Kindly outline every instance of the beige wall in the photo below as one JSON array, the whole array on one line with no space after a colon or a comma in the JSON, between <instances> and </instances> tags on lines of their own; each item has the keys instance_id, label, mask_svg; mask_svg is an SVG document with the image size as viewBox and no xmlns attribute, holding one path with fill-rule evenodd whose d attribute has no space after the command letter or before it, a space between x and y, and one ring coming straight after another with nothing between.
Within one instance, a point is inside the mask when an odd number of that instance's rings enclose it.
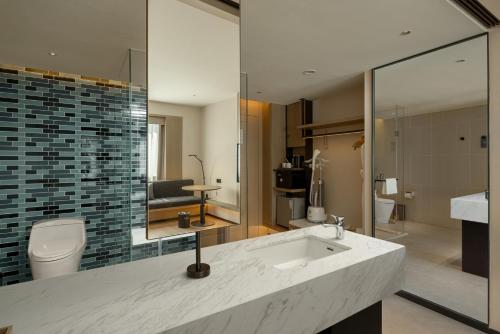
<instances>
[{"instance_id":1,"label":"beige wall","mask_svg":"<svg viewBox=\"0 0 500 334\"><path fill-rule=\"evenodd\" d=\"M323 158L329 160L324 169L324 204L326 212L346 217L346 224L356 228L362 228L362 202L361 152L352 148L352 144L360 138L361 134L352 134L350 135L334 136L314 139L313 144L314 149L319 149ZM362 81L354 85L336 90L313 101L313 119L315 123L327 122L357 117L362 118L364 113L364 85Z\"/></svg>"},{"instance_id":2,"label":"beige wall","mask_svg":"<svg viewBox=\"0 0 500 334\"><path fill-rule=\"evenodd\" d=\"M490 33L490 112L489 114L490 120L489 124L490 128L490 219L490 299L490 327L500 332L500 227L500 205L498 205L500 198L500 27Z\"/></svg>"},{"instance_id":3,"label":"beige wall","mask_svg":"<svg viewBox=\"0 0 500 334\"><path fill-rule=\"evenodd\" d=\"M210 194L210 198L223 202L235 205L239 205L239 184L236 179L237 175L237 147L239 131L238 120L238 106L239 100L236 95L229 99L212 104L202 108L201 117L201 157L204 162L206 178L207 184L216 184L216 179L222 179L221 189Z\"/></svg>"},{"instance_id":4,"label":"beige wall","mask_svg":"<svg viewBox=\"0 0 500 334\"><path fill-rule=\"evenodd\" d=\"M487 105L455 110L429 113L399 118L397 122L400 136L395 138L396 123L395 119L377 119L375 125L376 132L375 137L376 156L375 161L375 176L382 172L385 177L397 177L400 194L398 201L406 205L406 220L452 228L462 228L458 221L450 218L450 198L481 192L487 189L487 149L480 147L481 136L487 136ZM416 192L414 199L405 199L402 195L406 191Z\"/></svg>"},{"instance_id":5,"label":"beige wall","mask_svg":"<svg viewBox=\"0 0 500 334\"><path fill-rule=\"evenodd\" d=\"M153 115L165 116L165 115L182 117L183 121L182 122L182 177L193 179L197 183L202 183L202 176L199 163L191 157L188 157L188 154L201 154L201 109L197 107L186 106L166 103L153 101L149 101L148 114Z\"/></svg>"}]
</instances>

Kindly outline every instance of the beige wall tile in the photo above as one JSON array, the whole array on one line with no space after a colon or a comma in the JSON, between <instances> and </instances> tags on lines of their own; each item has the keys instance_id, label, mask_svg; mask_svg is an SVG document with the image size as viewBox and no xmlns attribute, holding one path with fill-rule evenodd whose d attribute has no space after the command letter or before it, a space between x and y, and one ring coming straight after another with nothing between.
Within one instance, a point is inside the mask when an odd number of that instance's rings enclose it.
<instances>
[{"instance_id":1,"label":"beige wall tile","mask_svg":"<svg viewBox=\"0 0 500 334\"><path fill-rule=\"evenodd\" d=\"M488 169L488 161L486 151L478 154L471 154L471 186L477 188L486 189L488 184L488 177L487 173Z\"/></svg>"},{"instance_id":2,"label":"beige wall tile","mask_svg":"<svg viewBox=\"0 0 500 334\"><path fill-rule=\"evenodd\" d=\"M470 154L471 150L471 126L470 122L465 120L457 121L456 134L457 141L456 145L456 149L458 154ZM463 138L463 140L460 139Z\"/></svg>"},{"instance_id":3,"label":"beige wall tile","mask_svg":"<svg viewBox=\"0 0 500 334\"><path fill-rule=\"evenodd\" d=\"M486 119L475 119L471 121L471 153L483 153L487 151L487 149L481 147L480 142L481 144L481 136L485 136L488 134L487 127L487 123Z\"/></svg>"},{"instance_id":4,"label":"beige wall tile","mask_svg":"<svg viewBox=\"0 0 500 334\"><path fill-rule=\"evenodd\" d=\"M487 119L485 106L480 106L452 111L446 111L407 117L399 118L400 137L394 137L395 120L379 120L376 126L376 169L377 173L383 172L386 177L396 175L396 161L398 166L399 189L401 193L398 199L406 205L407 219L415 221L449 227L451 221L449 209L451 198L482 191L487 187L487 162L486 149L479 149L481 135L486 133ZM416 196L413 200L403 199L403 191L416 191Z\"/></svg>"},{"instance_id":5,"label":"beige wall tile","mask_svg":"<svg viewBox=\"0 0 500 334\"><path fill-rule=\"evenodd\" d=\"M410 172L408 181L413 184L424 185L431 185L431 171L432 161L430 155L414 154L407 160L407 164Z\"/></svg>"},{"instance_id":6,"label":"beige wall tile","mask_svg":"<svg viewBox=\"0 0 500 334\"><path fill-rule=\"evenodd\" d=\"M441 122L432 126L432 154L444 154L455 153L457 149L457 145L458 139L456 135L456 125L454 121L449 123L445 122Z\"/></svg>"}]
</instances>

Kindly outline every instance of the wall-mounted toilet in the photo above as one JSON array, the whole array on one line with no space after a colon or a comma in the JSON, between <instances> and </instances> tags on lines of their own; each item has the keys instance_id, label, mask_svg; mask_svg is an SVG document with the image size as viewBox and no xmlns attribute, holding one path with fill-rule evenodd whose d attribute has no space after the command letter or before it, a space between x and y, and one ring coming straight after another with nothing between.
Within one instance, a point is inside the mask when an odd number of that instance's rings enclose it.
<instances>
[{"instance_id":1,"label":"wall-mounted toilet","mask_svg":"<svg viewBox=\"0 0 500 334\"><path fill-rule=\"evenodd\" d=\"M28 252L33 279L40 279L58 276L67 274L77 272L79 268L82 255L86 245L86 233L84 220L79 218L62 218L57 219L41 221L34 224L31 231L28 248Z\"/></svg>"},{"instance_id":2,"label":"wall-mounted toilet","mask_svg":"<svg viewBox=\"0 0 500 334\"><path fill-rule=\"evenodd\" d=\"M391 199L381 198L375 196L375 220L377 224L388 224L395 205L395 201Z\"/></svg>"}]
</instances>

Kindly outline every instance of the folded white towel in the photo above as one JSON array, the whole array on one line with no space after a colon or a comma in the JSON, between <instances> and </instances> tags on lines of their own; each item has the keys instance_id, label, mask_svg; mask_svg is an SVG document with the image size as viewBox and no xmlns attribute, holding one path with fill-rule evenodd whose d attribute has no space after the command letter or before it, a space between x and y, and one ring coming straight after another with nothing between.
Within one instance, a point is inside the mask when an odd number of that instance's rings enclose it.
<instances>
[{"instance_id":1,"label":"folded white towel","mask_svg":"<svg viewBox=\"0 0 500 334\"><path fill-rule=\"evenodd\" d=\"M396 178L387 178L384 183L383 185L382 194L386 195L397 194L397 182Z\"/></svg>"}]
</instances>

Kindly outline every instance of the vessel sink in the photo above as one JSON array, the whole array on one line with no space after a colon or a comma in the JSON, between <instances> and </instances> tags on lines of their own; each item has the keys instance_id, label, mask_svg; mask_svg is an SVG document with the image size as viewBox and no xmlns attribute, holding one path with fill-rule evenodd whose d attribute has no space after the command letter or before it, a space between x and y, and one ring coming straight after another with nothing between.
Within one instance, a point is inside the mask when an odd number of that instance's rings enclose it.
<instances>
[{"instance_id":1,"label":"vessel sink","mask_svg":"<svg viewBox=\"0 0 500 334\"><path fill-rule=\"evenodd\" d=\"M306 265L311 262L327 257L335 255L350 249L349 247L343 246L331 241L322 239L314 236L304 236L293 240L284 241L252 249L249 251L254 255L259 257L267 264L281 270L284 270Z\"/></svg>"}]
</instances>

